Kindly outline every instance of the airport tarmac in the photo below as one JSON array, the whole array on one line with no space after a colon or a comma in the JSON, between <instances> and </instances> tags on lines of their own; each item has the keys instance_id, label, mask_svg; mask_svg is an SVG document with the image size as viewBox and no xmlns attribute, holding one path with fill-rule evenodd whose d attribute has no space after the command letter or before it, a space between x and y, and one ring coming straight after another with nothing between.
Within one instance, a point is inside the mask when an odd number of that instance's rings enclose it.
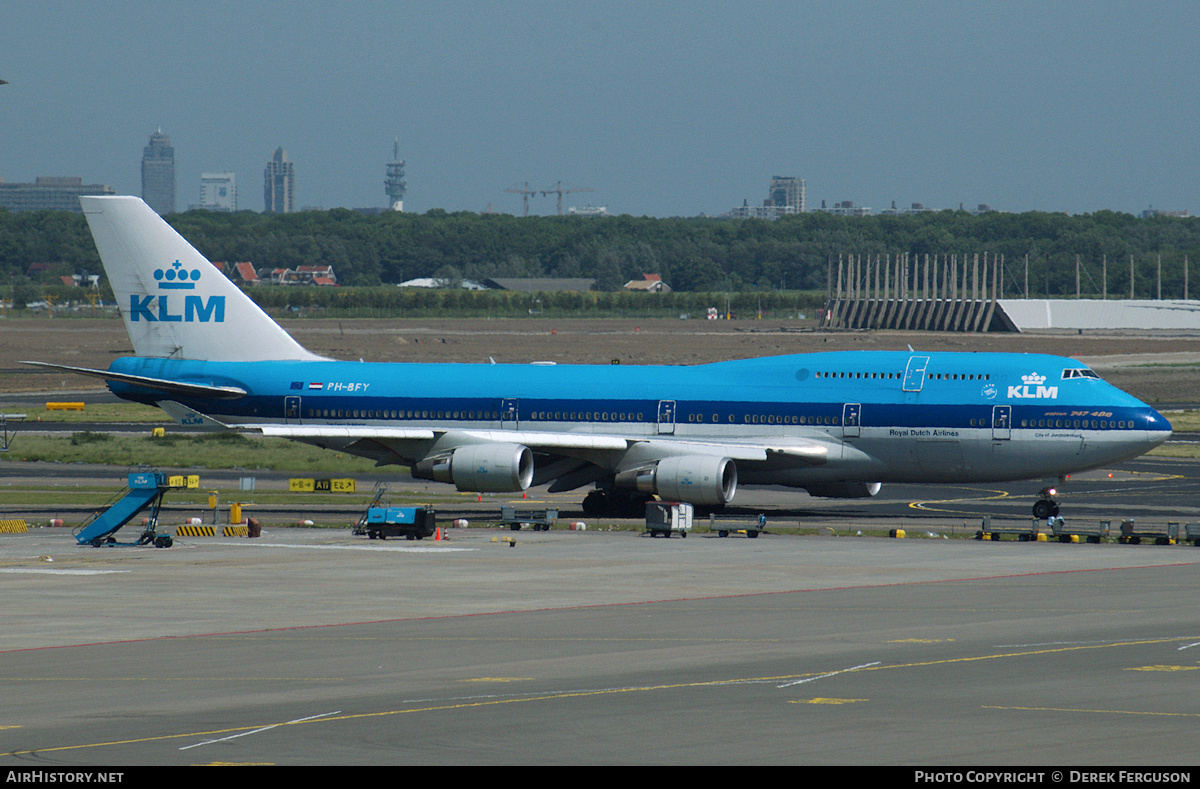
<instances>
[{"instance_id":1,"label":"airport tarmac","mask_svg":"<svg viewBox=\"0 0 1200 789\"><path fill-rule=\"evenodd\" d=\"M5 702L0 720L0 763L11 766L237 764L606 764L1185 765L1194 760L1191 732L1200 714L1200 623L1190 599L1200 577L1200 547L852 537L855 519L880 523L910 510L909 531L941 533L1003 500L978 487L956 497L899 495L878 512L862 501L841 502L859 515L826 517L840 536L689 537L657 540L629 531L453 529L445 542L370 541L344 530L266 528L260 539L180 538L173 549L77 547L66 529L0 536L0 584L5 596L0 652ZM1200 480L1197 464L1148 458L1100 475L1072 504L1188 520Z\"/></svg>"}]
</instances>

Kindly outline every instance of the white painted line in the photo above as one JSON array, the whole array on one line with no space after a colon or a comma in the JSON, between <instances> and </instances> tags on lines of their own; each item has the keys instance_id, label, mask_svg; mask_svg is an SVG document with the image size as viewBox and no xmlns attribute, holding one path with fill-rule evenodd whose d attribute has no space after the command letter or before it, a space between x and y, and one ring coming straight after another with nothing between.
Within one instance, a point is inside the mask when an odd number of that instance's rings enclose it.
<instances>
[{"instance_id":1,"label":"white painted line","mask_svg":"<svg viewBox=\"0 0 1200 789\"><path fill-rule=\"evenodd\" d=\"M880 664L880 661L876 661L842 670L830 672L822 675L802 679L776 686L779 688L784 688L793 686L831 677Z\"/></svg>"},{"instance_id":2,"label":"white painted line","mask_svg":"<svg viewBox=\"0 0 1200 789\"><path fill-rule=\"evenodd\" d=\"M231 735L227 737L204 741L181 747L181 751L197 747L219 743L233 740L238 738L271 730L280 726L305 722L318 719L329 716L340 714L341 710L329 712L297 719L280 724L274 724L238 734Z\"/></svg>"},{"instance_id":3,"label":"white painted line","mask_svg":"<svg viewBox=\"0 0 1200 789\"><path fill-rule=\"evenodd\" d=\"M249 545L255 547L289 548L296 549L361 551L378 552L429 553L475 551L479 548L453 547L411 546L401 545L309 545L283 544L251 541ZM248 543L243 540L238 542L223 542L205 541L204 545L233 545L244 546Z\"/></svg>"},{"instance_id":4,"label":"white painted line","mask_svg":"<svg viewBox=\"0 0 1200 789\"><path fill-rule=\"evenodd\" d=\"M33 568L0 568L0 573L19 574L17 573L32 574L67 575L98 575L118 573L127 573L132 571L126 570L97 570L75 569L55 569Z\"/></svg>"}]
</instances>

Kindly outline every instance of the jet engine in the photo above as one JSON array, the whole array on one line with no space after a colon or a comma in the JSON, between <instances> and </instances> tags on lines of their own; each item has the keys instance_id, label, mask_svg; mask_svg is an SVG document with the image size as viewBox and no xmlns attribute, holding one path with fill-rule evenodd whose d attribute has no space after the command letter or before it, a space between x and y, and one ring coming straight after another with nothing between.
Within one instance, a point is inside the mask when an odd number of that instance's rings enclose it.
<instances>
[{"instance_id":1,"label":"jet engine","mask_svg":"<svg viewBox=\"0 0 1200 789\"><path fill-rule=\"evenodd\" d=\"M864 482L842 482L838 483L822 483L806 485L805 488L809 494L816 497L837 498L864 498L876 496L881 488L881 483L877 482L868 483Z\"/></svg>"},{"instance_id":2,"label":"jet engine","mask_svg":"<svg viewBox=\"0 0 1200 789\"><path fill-rule=\"evenodd\" d=\"M534 467L532 451L524 445L503 443L499 444L481 444L459 447L451 453L424 458L412 466L413 478L429 479L441 482L453 483L459 491L484 492L508 492L526 490L532 482Z\"/></svg>"},{"instance_id":3,"label":"jet engine","mask_svg":"<svg viewBox=\"0 0 1200 789\"><path fill-rule=\"evenodd\" d=\"M711 456L685 456L664 458L653 465L636 468L617 473L614 486L622 488L632 488L644 493L656 494L669 501L680 501L696 504L720 505L729 502L735 494L737 482L736 464L730 459Z\"/></svg>"}]
</instances>

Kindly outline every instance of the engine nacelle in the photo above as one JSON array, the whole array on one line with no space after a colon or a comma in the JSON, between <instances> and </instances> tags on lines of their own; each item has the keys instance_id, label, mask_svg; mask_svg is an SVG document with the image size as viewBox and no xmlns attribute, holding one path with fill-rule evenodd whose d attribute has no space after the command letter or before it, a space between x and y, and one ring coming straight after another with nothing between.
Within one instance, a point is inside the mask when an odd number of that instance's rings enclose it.
<instances>
[{"instance_id":1,"label":"engine nacelle","mask_svg":"<svg viewBox=\"0 0 1200 789\"><path fill-rule=\"evenodd\" d=\"M412 466L412 477L452 483L461 491L482 492L509 492L526 490L532 482L534 467L532 451L524 445L506 444L480 444L463 446L448 454L425 458Z\"/></svg>"},{"instance_id":2,"label":"engine nacelle","mask_svg":"<svg viewBox=\"0 0 1200 789\"><path fill-rule=\"evenodd\" d=\"M719 505L731 501L736 491L737 479L736 465L731 459L700 455L664 458L653 465L629 470L616 475L615 486L625 488L633 488L642 492L656 494L669 501L679 501L697 504Z\"/></svg>"},{"instance_id":3,"label":"engine nacelle","mask_svg":"<svg viewBox=\"0 0 1200 789\"><path fill-rule=\"evenodd\" d=\"M839 483L823 483L807 485L805 488L809 494L816 497L837 498L864 498L876 496L881 488L881 483L877 482L868 483L864 482L843 482Z\"/></svg>"}]
</instances>

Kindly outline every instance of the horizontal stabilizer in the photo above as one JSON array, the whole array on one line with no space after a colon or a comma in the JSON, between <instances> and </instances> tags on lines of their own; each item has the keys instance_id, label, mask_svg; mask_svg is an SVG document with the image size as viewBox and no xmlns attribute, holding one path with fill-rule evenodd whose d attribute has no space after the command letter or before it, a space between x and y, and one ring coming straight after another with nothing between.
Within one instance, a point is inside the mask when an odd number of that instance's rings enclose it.
<instances>
[{"instance_id":1,"label":"horizontal stabilizer","mask_svg":"<svg viewBox=\"0 0 1200 789\"><path fill-rule=\"evenodd\" d=\"M165 392L184 397L204 397L222 399L233 399L245 396L247 391L238 387L210 385L184 382L85 368L34 361L22 361L21 363L69 372L128 384Z\"/></svg>"}]
</instances>

